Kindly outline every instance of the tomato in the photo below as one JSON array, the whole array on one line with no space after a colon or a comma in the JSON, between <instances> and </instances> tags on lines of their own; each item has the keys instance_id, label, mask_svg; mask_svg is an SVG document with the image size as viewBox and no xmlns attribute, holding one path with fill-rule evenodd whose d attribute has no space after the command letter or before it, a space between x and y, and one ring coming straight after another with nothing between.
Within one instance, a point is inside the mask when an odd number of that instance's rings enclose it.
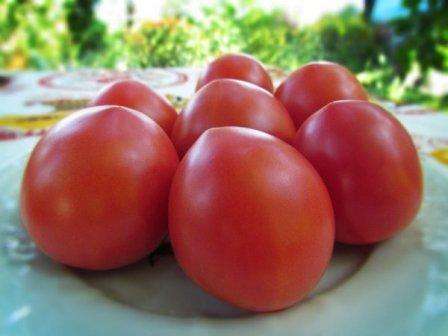
<instances>
[{"instance_id":1,"label":"tomato","mask_svg":"<svg viewBox=\"0 0 448 336\"><path fill-rule=\"evenodd\" d=\"M263 132L247 128L235 127L222 127L207 130L192 147L180 163L173 180L169 203L169 232L176 258L186 274L208 292L236 306L253 311L272 311L289 307L307 295L317 283L323 274L331 256L334 238L334 220L330 198L321 178L307 160L291 146L280 140Z\"/></svg>"},{"instance_id":2,"label":"tomato","mask_svg":"<svg viewBox=\"0 0 448 336\"><path fill-rule=\"evenodd\" d=\"M329 62L315 62L305 65L288 76L276 90L275 95L283 104L290 114L297 128L311 115L332 101L353 99L360 100L368 100L368 97L362 86L353 74L343 66Z\"/></svg>"},{"instance_id":3,"label":"tomato","mask_svg":"<svg viewBox=\"0 0 448 336\"><path fill-rule=\"evenodd\" d=\"M249 82L262 88L272 93L273 91L273 84L269 75L261 63L249 55L241 54L226 54L216 59L209 64L199 79L196 88L198 90L208 83L216 79L228 78L241 80L244 81Z\"/></svg>"},{"instance_id":4,"label":"tomato","mask_svg":"<svg viewBox=\"0 0 448 336\"><path fill-rule=\"evenodd\" d=\"M210 128L220 126L243 126L263 131L288 142L292 141L296 132L294 124L284 107L268 92L250 83L232 79L219 79L208 84L198 91L187 107L179 116L175 123L171 137L180 155L184 154L204 131Z\"/></svg>"},{"instance_id":5,"label":"tomato","mask_svg":"<svg viewBox=\"0 0 448 336\"><path fill-rule=\"evenodd\" d=\"M111 105L117 105L133 109L143 113L155 121L168 135L171 133L172 127L177 117L176 111L166 98L158 94L142 82L134 80L120 80L112 83L102 89L97 97L91 102L90 106Z\"/></svg>"},{"instance_id":6,"label":"tomato","mask_svg":"<svg viewBox=\"0 0 448 336\"><path fill-rule=\"evenodd\" d=\"M422 198L422 174L417 152L409 135L397 119L377 105L363 101L340 101L331 103L309 118L301 127L296 135L295 146L316 168L328 188L334 206L336 225L336 241L352 244L366 244L378 242L390 237L411 223L418 211Z\"/></svg>"},{"instance_id":7,"label":"tomato","mask_svg":"<svg viewBox=\"0 0 448 336\"><path fill-rule=\"evenodd\" d=\"M46 254L55 260L67 265L94 270L113 269L137 261L155 249L167 231L167 209L170 183L178 162L176 151L165 132L152 120L140 113L119 106L101 106L83 110L64 119L43 136L32 152L24 174L21 193L21 212L22 222L38 247Z\"/></svg>"}]
</instances>

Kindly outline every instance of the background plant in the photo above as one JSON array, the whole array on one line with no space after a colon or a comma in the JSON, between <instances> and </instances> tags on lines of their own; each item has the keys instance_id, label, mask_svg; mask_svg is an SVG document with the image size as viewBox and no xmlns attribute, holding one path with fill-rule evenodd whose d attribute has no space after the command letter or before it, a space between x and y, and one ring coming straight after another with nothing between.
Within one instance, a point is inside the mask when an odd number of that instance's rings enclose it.
<instances>
[{"instance_id":1,"label":"background plant","mask_svg":"<svg viewBox=\"0 0 448 336\"><path fill-rule=\"evenodd\" d=\"M367 0L364 13L349 7L338 13L326 15L316 22L306 26L289 20L281 10L267 11L258 6L256 0L216 0L194 16L185 9L185 2L180 0L167 0L165 17L159 21L135 25L133 18L129 16L126 26L115 32L109 32L105 24L96 18L94 8L99 0L3 0L0 4L0 67L8 69L51 69L81 67L124 68L168 66L199 66L220 54L228 52L243 52L251 54L267 64L288 70L292 70L312 60L329 60L341 63L355 72L371 93L379 97L401 103L419 102L438 108L447 108L448 97L434 97L423 90L429 73L434 70L446 71L448 67L448 0L401 0L408 11L406 15L389 22L378 24L371 21L371 10L379 0Z\"/></svg>"},{"instance_id":2,"label":"background plant","mask_svg":"<svg viewBox=\"0 0 448 336\"><path fill-rule=\"evenodd\" d=\"M69 36L64 15L60 5L51 0L44 0L39 2L22 0L23 1L5 0L0 3L0 66L4 68L15 69L30 68L39 69L56 68L63 64L69 63L74 56L73 50L67 47L69 40Z\"/></svg>"}]
</instances>

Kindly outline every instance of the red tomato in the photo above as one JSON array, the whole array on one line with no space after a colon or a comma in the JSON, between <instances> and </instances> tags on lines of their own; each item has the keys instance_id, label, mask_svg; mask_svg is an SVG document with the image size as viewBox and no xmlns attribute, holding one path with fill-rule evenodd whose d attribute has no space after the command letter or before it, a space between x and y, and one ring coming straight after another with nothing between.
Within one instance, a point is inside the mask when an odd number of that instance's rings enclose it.
<instances>
[{"instance_id":1,"label":"red tomato","mask_svg":"<svg viewBox=\"0 0 448 336\"><path fill-rule=\"evenodd\" d=\"M161 96L151 89L145 84L139 81L133 80L121 80L110 84L101 90L98 96L91 102L90 106L109 105L117 105L133 109L143 113L155 121L168 135L171 133L172 127L177 117L177 114L174 108L165 97Z\"/></svg>"},{"instance_id":2,"label":"red tomato","mask_svg":"<svg viewBox=\"0 0 448 336\"><path fill-rule=\"evenodd\" d=\"M322 180L308 161L291 146L263 132L241 127L224 127L207 130L198 140L180 163L172 183L169 205L169 231L176 258L188 276L208 292L223 300L245 309L256 311L272 311L289 307L307 295L315 286L323 274L331 256L334 238L334 220L330 198Z\"/></svg>"},{"instance_id":3,"label":"red tomato","mask_svg":"<svg viewBox=\"0 0 448 336\"><path fill-rule=\"evenodd\" d=\"M422 198L422 174L418 156L410 136L399 122L394 117L377 105L362 101L337 101L329 104L307 120L298 131L295 141L295 146L314 166L322 177L327 186L333 202L336 224L336 240L344 243L357 244L368 244L387 239L408 225L417 214Z\"/></svg>"},{"instance_id":4,"label":"red tomato","mask_svg":"<svg viewBox=\"0 0 448 336\"><path fill-rule=\"evenodd\" d=\"M76 267L95 270L112 269L137 261L155 249L167 231L167 206L170 183L178 162L177 154L170 140L160 127L149 118L132 110L116 106L102 106L83 110L66 118L50 130L38 143L32 153L27 165L22 183L21 200L21 214L23 223L36 244L45 254L62 263Z\"/></svg>"},{"instance_id":5,"label":"red tomato","mask_svg":"<svg viewBox=\"0 0 448 336\"><path fill-rule=\"evenodd\" d=\"M284 107L268 92L250 83L232 79L220 79L212 82L203 87L190 102L186 109L180 114L174 126L171 138L180 155L184 154L204 131L210 128L220 126L243 126L263 131L278 137L284 141L291 142L296 132L294 124Z\"/></svg>"},{"instance_id":6,"label":"red tomato","mask_svg":"<svg viewBox=\"0 0 448 336\"><path fill-rule=\"evenodd\" d=\"M273 86L271 78L261 63L249 55L241 54L227 54L216 59L209 64L199 79L196 88L198 90L208 83L216 79L228 78L241 80L244 81L249 82L262 88L272 93L273 91Z\"/></svg>"},{"instance_id":7,"label":"red tomato","mask_svg":"<svg viewBox=\"0 0 448 336\"><path fill-rule=\"evenodd\" d=\"M361 85L353 74L343 66L329 62L314 62L304 66L289 75L277 89L275 95L283 104L290 114L297 128L311 115L332 101L352 99L364 100L368 100L368 96Z\"/></svg>"}]
</instances>

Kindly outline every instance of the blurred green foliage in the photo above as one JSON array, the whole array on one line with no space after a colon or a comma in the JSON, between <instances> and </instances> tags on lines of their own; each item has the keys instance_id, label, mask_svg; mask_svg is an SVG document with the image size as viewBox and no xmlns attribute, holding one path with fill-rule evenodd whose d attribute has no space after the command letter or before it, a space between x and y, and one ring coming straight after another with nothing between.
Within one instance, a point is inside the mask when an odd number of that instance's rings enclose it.
<instances>
[{"instance_id":1,"label":"blurred green foliage","mask_svg":"<svg viewBox=\"0 0 448 336\"><path fill-rule=\"evenodd\" d=\"M64 3L64 12L67 24L68 32L70 36L73 47L77 49L77 57L82 60L88 58L89 54L101 52L105 46L106 25L97 19L95 18L94 7L98 0L66 0Z\"/></svg>"},{"instance_id":2,"label":"blurred green foliage","mask_svg":"<svg viewBox=\"0 0 448 336\"><path fill-rule=\"evenodd\" d=\"M259 7L254 0L218 0L203 8L199 16L184 9L184 0L167 0L166 18L156 22L146 22L138 26L130 24L115 32L108 32L106 26L95 17L94 7L98 0L1 0L0 5L0 68L13 69L29 68L40 69L50 69L68 67L100 67L121 69L135 67L166 66L198 66L223 53L230 52L244 52L252 55L269 65L291 70L313 60L328 60L341 63L356 73L368 90L377 96L399 102L423 102L437 108L446 108L448 99L444 97L435 97L422 93L421 87L424 83L426 73L432 69L446 70L448 66L448 0L402 0L411 13L408 17L397 19L387 25L376 25L369 22L364 15L353 8L349 7L338 13L328 14L313 24L304 26L290 21L281 10L267 11Z\"/></svg>"},{"instance_id":3,"label":"blurred green foliage","mask_svg":"<svg viewBox=\"0 0 448 336\"><path fill-rule=\"evenodd\" d=\"M448 70L448 0L402 0L403 4L409 11L409 15L395 20L391 23L395 32L400 39L393 55L396 65L396 69L400 76L404 77L410 70L414 62L418 62L424 75L430 67L440 70Z\"/></svg>"},{"instance_id":4,"label":"blurred green foliage","mask_svg":"<svg viewBox=\"0 0 448 336\"><path fill-rule=\"evenodd\" d=\"M129 31L123 35L123 44L127 46L127 50L126 65L130 67L144 67L157 66L162 67L192 64L195 60L199 58L201 51L198 47L198 30L184 19L168 19L158 22L147 22L136 30Z\"/></svg>"},{"instance_id":5,"label":"blurred green foliage","mask_svg":"<svg viewBox=\"0 0 448 336\"><path fill-rule=\"evenodd\" d=\"M69 35L67 32L64 15L60 8L53 0L31 1L4 0L0 2L0 67L11 69L33 68L37 69L56 68L62 64L65 64L74 57L72 49L66 47L69 43Z\"/></svg>"},{"instance_id":6,"label":"blurred green foliage","mask_svg":"<svg viewBox=\"0 0 448 336\"><path fill-rule=\"evenodd\" d=\"M351 7L349 7L339 13L325 15L316 23L316 27L317 34L321 37L321 41L324 54L323 58L332 61L345 64L354 72L359 72L380 65L378 62L379 55L383 52L381 46L376 39L374 26L366 24L366 23L358 11Z\"/></svg>"}]
</instances>

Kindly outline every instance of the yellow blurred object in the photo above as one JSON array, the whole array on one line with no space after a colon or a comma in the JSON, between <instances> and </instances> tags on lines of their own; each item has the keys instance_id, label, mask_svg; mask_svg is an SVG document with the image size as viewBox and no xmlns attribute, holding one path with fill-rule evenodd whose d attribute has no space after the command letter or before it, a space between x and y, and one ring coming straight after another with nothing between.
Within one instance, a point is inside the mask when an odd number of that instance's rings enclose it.
<instances>
[{"instance_id":1,"label":"yellow blurred object","mask_svg":"<svg viewBox=\"0 0 448 336\"><path fill-rule=\"evenodd\" d=\"M443 147L445 148L440 148L435 150L431 152L431 156L432 156L442 163L448 165L448 147Z\"/></svg>"},{"instance_id":2,"label":"yellow blurred object","mask_svg":"<svg viewBox=\"0 0 448 336\"><path fill-rule=\"evenodd\" d=\"M74 99L70 100L52 99L39 101L38 103L55 107L55 111L43 114L17 115L6 115L0 116L0 128L16 131L23 133L31 132L32 133L41 131L49 128L68 115L75 112L80 109L85 108L89 100L85 99ZM168 94L165 96L178 111L184 108L188 102L188 99L176 95Z\"/></svg>"},{"instance_id":3,"label":"yellow blurred object","mask_svg":"<svg viewBox=\"0 0 448 336\"><path fill-rule=\"evenodd\" d=\"M12 129L24 132L41 130L46 129L50 127L69 114L74 111L58 111L46 114L28 115L22 115L18 116L14 115L5 115L0 118L0 126L8 129Z\"/></svg>"},{"instance_id":4,"label":"yellow blurred object","mask_svg":"<svg viewBox=\"0 0 448 336\"><path fill-rule=\"evenodd\" d=\"M27 105L32 105L39 104L53 107L55 111L63 111L76 110L84 108L88 105L90 99L71 99L73 98L67 99L50 99L45 98L38 100L40 99L34 100L28 102Z\"/></svg>"},{"instance_id":5,"label":"yellow blurred object","mask_svg":"<svg viewBox=\"0 0 448 336\"><path fill-rule=\"evenodd\" d=\"M145 29L150 29L164 27L172 27L181 24L187 24L186 20L182 20L175 18L167 18L157 21L147 21L142 24L142 28Z\"/></svg>"},{"instance_id":6,"label":"yellow blurred object","mask_svg":"<svg viewBox=\"0 0 448 336\"><path fill-rule=\"evenodd\" d=\"M26 68L27 66L27 59L23 53L19 51L14 53L9 61L6 66L7 70L21 70Z\"/></svg>"},{"instance_id":7,"label":"yellow blurred object","mask_svg":"<svg viewBox=\"0 0 448 336\"><path fill-rule=\"evenodd\" d=\"M187 106L189 100L188 99L177 95L169 94L165 94L165 96L168 100L174 107L178 112Z\"/></svg>"}]
</instances>

